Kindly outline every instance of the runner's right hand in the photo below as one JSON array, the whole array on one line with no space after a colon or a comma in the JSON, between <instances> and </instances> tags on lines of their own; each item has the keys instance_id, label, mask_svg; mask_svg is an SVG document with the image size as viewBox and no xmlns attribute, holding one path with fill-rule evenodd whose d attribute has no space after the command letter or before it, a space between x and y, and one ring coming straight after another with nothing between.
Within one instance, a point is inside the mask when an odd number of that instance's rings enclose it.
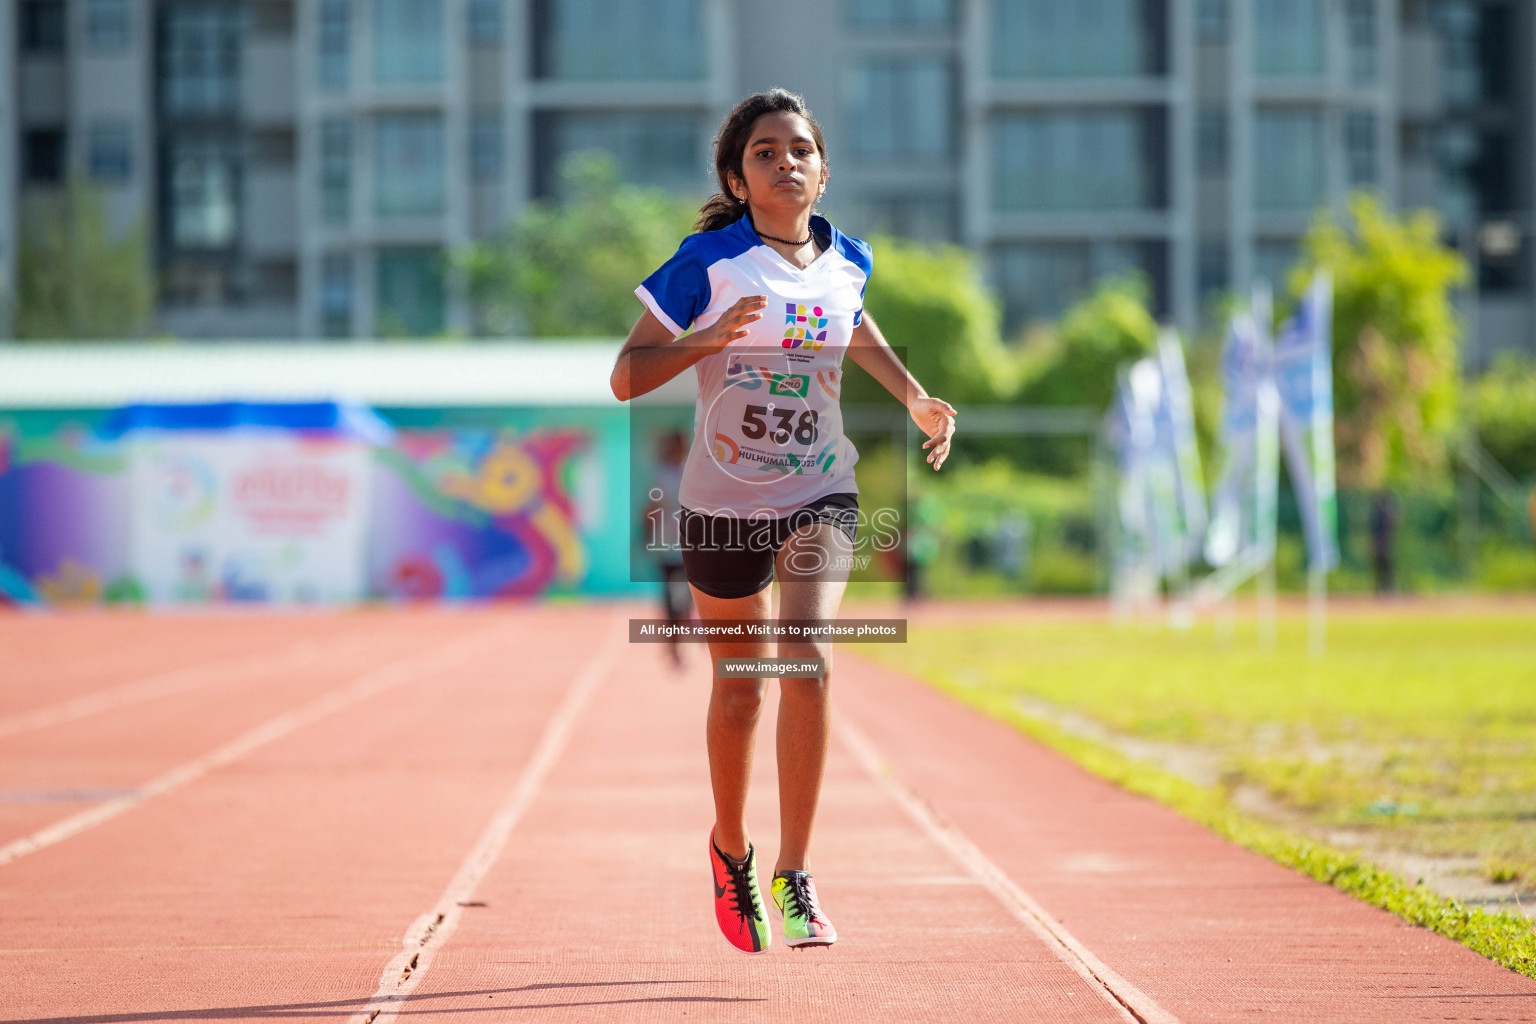
<instances>
[{"instance_id":1,"label":"runner's right hand","mask_svg":"<svg viewBox=\"0 0 1536 1024\"><path fill-rule=\"evenodd\" d=\"M746 336L752 323L762 318L767 302L767 297L763 295L750 295L740 299L721 315L717 321L703 330L696 332L697 344L718 352L732 342Z\"/></svg>"}]
</instances>

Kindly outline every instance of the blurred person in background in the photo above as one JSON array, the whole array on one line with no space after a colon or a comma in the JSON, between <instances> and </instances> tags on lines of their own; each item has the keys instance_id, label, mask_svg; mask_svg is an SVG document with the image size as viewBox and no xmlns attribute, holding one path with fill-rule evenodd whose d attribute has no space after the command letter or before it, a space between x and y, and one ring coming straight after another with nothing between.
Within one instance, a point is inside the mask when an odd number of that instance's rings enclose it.
<instances>
[{"instance_id":1,"label":"blurred person in background","mask_svg":"<svg viewBox=\"0 0 1536 1024\"><path fill-rule=\"evenodd\" d=\"M659 439L657 464L642 521L642 530L648 548L656 556L662 584L663 613L670 625L686 624L692 616L692 601L682 562L679 532L681 517L679 495L684 465L689 449L689 439L680 431L670 431ZM683 653L684 641L675 636L669 637L668 652L671 664L680 670L685 664Z\"/></svg>"},{"instance_id":2,"label":"blurred person in background","mask_svg":"<svg viewBox=\"0 0 1536 1024\"><path fill-rule=\"evenodd\" d=\"M834 620L847 583L857 531L856 451L843 433L839 397L845 353L900 400L927 436L928 461L937 471L947 458L954 429L954 408L927 393L898 360L863 309L863 294L872 266L871 249L812 212L829 179L822 131L798 95L778 89L748 96L727 115L715 139L715 165L721 191L705 202L693 235L635 291L646 307L621 348L610 382L621 402L645 394L693 366L698 380L695 432L681 482L684 566L701 619L765 624L773 614L771 584L778 577L782 620ZM770 652L766 641L710 642L717 669L708 712L707 737L716 820L709 843L717 922L730 944L749 954L767 950L771 939L744 812L757 724L766 692L766 678L720 678L719 659L761 658ZM781 678L777 739L781 840L770 892L790 946L829 945L837 938L808 873L808 850L825 765L829 724L829 677ZM829 642L779 643L779 657L831 660Z\"/></svg>"}]
</instances>

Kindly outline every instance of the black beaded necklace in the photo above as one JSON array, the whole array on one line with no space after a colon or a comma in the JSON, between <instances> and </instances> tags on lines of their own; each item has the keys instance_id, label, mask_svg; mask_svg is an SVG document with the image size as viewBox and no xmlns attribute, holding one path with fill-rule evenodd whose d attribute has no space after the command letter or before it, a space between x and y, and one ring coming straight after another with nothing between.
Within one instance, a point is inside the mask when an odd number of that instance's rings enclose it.
<instances>
[{"instance_id":1,"label":"black beaded necklace","mask_svg":"<svg viewBox=\"0 0 1536 1024\"><path fill-rule=\"evenodd\" d=\"M781 238L764 233L754 228L759 237L764 239L776 241L788 245L799 247L812 243L813 235L803 240L798 241Z\"/></svg>"}]
</instances>

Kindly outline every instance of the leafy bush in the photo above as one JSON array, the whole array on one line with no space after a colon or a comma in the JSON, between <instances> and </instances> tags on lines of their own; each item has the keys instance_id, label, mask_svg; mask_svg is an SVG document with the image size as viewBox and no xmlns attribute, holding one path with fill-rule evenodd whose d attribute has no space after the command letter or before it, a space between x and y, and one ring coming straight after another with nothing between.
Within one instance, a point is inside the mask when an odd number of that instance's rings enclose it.
<instances>
[{"instance_id":1,"label":"leafy bush","mask_svg":"<svg viewBox=\"0 0 1536 1024\"><path fill-rule=\"evenodd\" d=\"M1474 386L1479 440L1492 457L1517 478L1524 480L1536 479L1536 361L1524 354L1503 353Z\"/></svg>"}]
</instances>

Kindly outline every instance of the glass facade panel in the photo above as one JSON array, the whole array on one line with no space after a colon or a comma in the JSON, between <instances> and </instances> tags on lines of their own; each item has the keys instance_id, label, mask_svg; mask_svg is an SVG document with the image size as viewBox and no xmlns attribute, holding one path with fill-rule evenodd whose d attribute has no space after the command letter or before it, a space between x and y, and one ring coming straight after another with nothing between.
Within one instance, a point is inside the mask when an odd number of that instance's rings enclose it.
<instances>
[{"instance_id":1,"label":"glass facade panel","mask_svg":"<svg viewBox=\"0 0 1536 1024\"><path fill-rule=\"evenodd\" d=\"M472 119L470 139L470 164L472 177L476 182L489 183L500 180L503 172L503 133L502 114L497 111L476 113Z\"/></svg>"},{"instance_id":2,"label":"glass facade panel","mask_svg":"<svg viewBox=\"0 0 1536 1024\"><path fill-rule=\"evenodd\" d=\"M1221 43L1227 41L1229 30L1229 0L1198 0L1196 11L1196 24L1197 40L1206 43Z\"/></svg>"},{"instance_id":3,"label":"glass facade panel","mask_svg":"<svg viewBox=\"0 0 1536 1024\"><path fill-rule=\"evenodd\" d=\"M88 171L92 180L105 183L122 183L130 179L132 171L132 158L129 126L122 122L100 122L91 127L88 142Z\"/></svg>"},{"instance_id":4,"label":"glass facade panel","mask_svg":"<svg viewBox=\"0 0 1536 1024\"><path fill-rule=\"evenodd\" d=\"M340 118L326 118L320 125L320 163L322 216L327 224L346 224L350 218L351 192L352 134L350 121Z\"/></svg>"},{"instance_id":5,"label":"glass facade panel","mask_svg":"<svg viewBox=\"0 0 1536 1024\"><path fill-rule=\"evenodd\" d=\"M1324 0L1253 0L1253 39L1255 72L1262 77L1311 77L1323 74L1325 66Z\"/></svg>"},{"instance_id":6,"label":"glass facade panel","mask_svg":"<svg viewBox=\"0 0 1536 1024\"><path fill-rule=\"evenodd\" d=\"M1321 113L1314 110L1259 110L1254 116L1254 172L1253 195L1255 206L1263 210L1307 210L1319 204L1325 199L1324 122Z\"/></svg>"},{"instance_id":7,"label":"glass facade panel","mask_svg":"<svg viewBox=\"0 0 1536 1024\"><path fill-rule=\"evenodd\" d=\"M1203 174L1217 176L1227 174L1229 149L1228 114L1226 108L1201 108L1197 118L1197 154L1199 171Z\"/></svg>"},{"instance_id":8,"label":"glass facade panel","mask_svg":"<svg viewBox=\"0 0 1536 1024\"><path fill-rule=\"evenodd\" d=\"M1161 205L1161 161L1156 158L1156 119L1134 110L1085 110L1000 115L993 123L993 206L1000 211L1087 211L1153 208Z\"/></svg>"},{"instance_id":9,"label":"glass facade panel","mask_svg":"<svg viewBox=\"0 0 1536 1024\"><path fill-rule=\"evenodd\" d=\"M953 74L950 61L936 57L879 58L860 61L850 70L847 91L849 98L847 141L851 156L862 162L917 158L939 159L949 155L954 145L950 127L954 121Z\"/></svg>"},{"instance_id":10,"label":"glass facade panel","mask_svg":"<svg viewBox=\"0 0 1536 1024\"><path fill-rule=\"evenodd\" d=\"M644 4L628 0L536 0L537 73L540 77L575 80L697 80L704 77L703 0L648 0Z\"/></svg>"},{"instance_id":11,"label":"glass facade panel","mask_svg":"<svg viewBox=\"0 0 1536 1024\"><path fill-rule=\"evenodd\" d=\"M494 45L501 42L503 31L503 0L470 0L468 14L468 32L471 43L483 45Z\"/></svg>"},{"instance_id":12,"label":"glass facade panel","mask_svg":"<svg viewBox=\"0 0 1536 1024\"><path fill-rule=\"evenodd\" d=\"M231 116L238 112L242 19L239 7L231 6L177 6L168 8L163 19L160 54L162 103L164 112L176 116L204 117Z\"/></svg>"},{"instance_id":13,"label":"glass facade panel","mask_svg":"<svg viewBox=\"0 0 1536 1024\"><path fill-rule=\"evenodd\" d=\"M1202 302L1228 287L1229 246L1224 240L1202 240L1199 245L1197 253L1197 290Z\"/></svg>"},{"instance_id":14,"label":"glass facade panel","mask_svg":"<svg viewBox=\"0 0 1536 1024\"><path fill-rule=\"evenodd\" d=\"M957 203L952 195L915 194L866 195L852 206L849 228L863 237L874 235L891 235L926 242L953 242L957 235Z\"/></svg>"},{"instance_id":15,"label":"glass facade panel","mask_svg":"<svg viewBox=\"0 0 1536 1024\"><path fill-rule=\"evenodd\" d=\"M1358 85L1372 85L1378 80L1380 57L1379 53L1377 0L1347 0L1345 11L1348 48L1349 77L1352 83Z\"/></svg>"},{"instance_id":16,"label":"glass facade panel","mask_svg":"<svg viewBox=\"0 0 1536 1024\"><path fill-rule=\"evenodd\" d=\"M350 255L345 253L334 253L325 255L322 264L320 298L321 328L322 335L329 338L345 338L353 335L352 316L354 299L353 262Z\"/></svg>"},{"instance_id":17,"label":"glass facade panel","mask_svg":"<svg viewBox=\"0 0 1536 1024\"><path fill-rule=\"evenodd\" d=\"M1373 185L1379 183L1377 140L1377 118L1373 113L1366 111L1349 112L1344 121L1345 147L1348 178L1350 186Z\"/></svg>"},{"instance_id":18,"label":"glass facade panel","mask_svg":"<svg viewBox=\"0 0 1536 1024\"><path fill-rule=\"evenodd\" d=\"M1148 30L1153 27L1147 0L1012 0L993 4L992 61L995 75L1005 78L1066 77L1118 77L1161 73L1160 35Z\"/></svg>"},{"instance_id":19,"label":"glass facade panel","mask_svg":"<svg viewBox=\"0 0 1536 1024\"><path fill-rule=\"evenodd\" d=\"M912 29L948 27L954 22L954 12L951 0L845 0L845 16L849 25L861 28Z\"/></svg>"},{"instance_id":20,"label":"glass facade panel","mask_svg":"<svg viewBox=\"0 0 1536 1024\"><path fill-rule=\"evenodd\" d=\"M1147 245L1129 241L1031 243L1001 246L997 251L994 266L998 287L1004 301L1005 319L1010 330L1034 322L1056 319L1074 303L1085 296L1100 278L1136 271L1155 277L1157 272Z\"/></svg>"},{"instance_id":21,"label":"glass facade panel","mask_svg":"<svg viewBox=\"0 0 1536 1024\"><path fill-rule=\"evenodd\" d=\"M442 255L438 249L431 247L388 247L379 249L376 258L376 332L382 337L424 337L440 333L445 327L445 292Z\"/></svg>"},{"instance_id":22,"label":"glass facade panel","mask_svg":"<svg viewBox=\"0 0 1536 1024\"><path fill-rule=\"evenodd\" d=\"M1273 291L1278 292L1285 288L1289 274L1299 257L1299 246L1294 240L1268 240L1257 242L1254 250L1253 269L1255 281L1267 282Z\"/></svg>"},{"instance_id":23,"label":"glass facade panel","mask_svg":"<svg viewBox=\"0 0 1536 1024\"><path fill-rule=\"evenodd\" d=\"M349 0L319 0L318 15L318 38L319 78L321 86L328 91L346 90L350 76L350 20L351 14Z\"/></svg>"},{"instance_id":24,"label":"glass facade panel","mask_svg":"<svg viewBox=\"0 0 1536 1024\"><path fill-rule=\"evenodd\" d=\"M88 0L85 10L85 40L90 52L100 55L116 54L124 51L129 44L131 29L130 12L128 0Z\"/></svg>"},{"instance_id":25,"label":"glass facade panel","mask_svg":"<svg viewBox=\"0 0 1536 1024\"><path fill-rule=\"evenodd\" d=\"M416 85L437 83L442 80L444 64L444 21L443 0L373 0L373 67L375 83L395 85Z\"/></svg>"},{"instance_id":26,"label":"glass facade panel","mask_svg":"<svg viewBox=\"0 0 1536 1024\"><path fill-rule=\"evenodd\" d=\"M661 187L678 192L702 194L710 190L713 178L701 155L705 129L698 116L690 114L573 113L569 114L546 114L538 119L536 130L538 194L544 197L558 195L561 189L561 170L572 155L595 150L610 155L616 162L622 179L628 183Z\"/></svg>"},{"instance_id":27,"label":"glass facade panel","mask_svg":"<svg viewBox=\"0 0 1536 1024\"><path fill-rule=\"evenodd\" d=\"M181 138L170 145L169 189L170 197L170 236L177 249L228 249L236 243L238 224L238 147L230 140L219 138Z\"/></svg>"},{"instance_id":28,"label":"glass facade panel","mask_svg":"<svg viewBox=\"0 0 1536 1024\"><path fill-rule=\"evenodd\" d=\"M441 116L433 114L393 114L378 116L374 123L374 147L375 211L380 218L404 218L440 215L445 207L444 129Z\"/></svg>"},{"instance_id":29,"label":"glass facade panel","mask_svg":"<svg viewBox=\"0 0 1536 1024\"><path fill-rule=\"evenodd\" d=\"M62 0L22 0L19 10L19 33L22 52L35 55L61 54L65 48L66 34L65 6Z\"/></svg>"}]
</instances>

